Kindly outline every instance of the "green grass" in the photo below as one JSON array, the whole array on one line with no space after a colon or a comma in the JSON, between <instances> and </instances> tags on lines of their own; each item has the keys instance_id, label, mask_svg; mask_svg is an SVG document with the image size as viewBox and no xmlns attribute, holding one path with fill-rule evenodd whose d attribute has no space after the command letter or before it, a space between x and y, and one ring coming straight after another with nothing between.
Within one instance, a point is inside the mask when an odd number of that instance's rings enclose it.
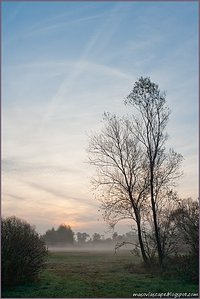
<instances>
[{"instance_id":1,"label":"green grass","mask_svg":"<svg viewBox=\"0 0 200 299\"><path fill-rule=\"evenodd\" d=\"M107 298L111 297L124 298L131 298L133 293L146 293L150 292L155 293L167 292L180 293L198 293L198 285L187 283L166 275L162 276L158 274L147 273L137 264L139 260L128 252L122 251L115 254L112 252L79 252L64 252L50 253L47 261L46 270L44 270L38 282L16 287L10 290L6 290L2 293L2 297L19 298L43 298L59 298L74 297L79 298L90 297L94 298L103 297ZM132 263L135 264L134 268L128 266Z\"/></svg>"}]
</instances>

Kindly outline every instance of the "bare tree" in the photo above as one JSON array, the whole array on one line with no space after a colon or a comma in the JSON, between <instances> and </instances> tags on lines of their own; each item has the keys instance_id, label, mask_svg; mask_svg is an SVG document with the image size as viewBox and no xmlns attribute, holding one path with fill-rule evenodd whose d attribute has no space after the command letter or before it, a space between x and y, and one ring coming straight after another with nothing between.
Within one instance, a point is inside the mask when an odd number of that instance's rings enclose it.
<instances>
[{"instance_id":1,"label":"bare tree","mask_svg":"<svg viewBox=\"0 0 200 299\"><path fill-rule=\"evenodd\" d=\"M141 152L138 141L134 136L130 127L130 123L123 119L119 119L116 115L104 114L104 118L105 126L101 133L92 136L90 140L89 153L90 164L97 166L97 177L93 180L93 184L99 191L105 220L109 222L111 226L115 225L118 221L128 218L136 221L140 250L145 264L148 265L149 263L145 250L142 237L141 216L141 212L145 204L145 199L149 189L148 170L146 166L146 160L144 154Z\"/></svg>"},{"instance_id":2,"label":"bare tree","mask_svg":"<svg viewBox=\"0 0 200 299\"><path fill-rule=\"evenodd\" d=\"M115 225L119 221L126 218L134 219L136 223L138 235L139 245L144 261L147 265L157 252L160 266L162 268L163 260L173 247L170 236L172 233L172 227L169 219L169 215L176 205L177 197L172 189L175 185L176 179L181 176L180 167L182 159L182 155L178 154L172 149L166 150L165 145L168 136L165 131L168 122L170 111L166 105L165 94L161 93L156 84L151 82L150 78L145 78L141 77L135 84L125 103L134 107L134 113L130 116L120 118L115 115L105 114L104 116L105 126L101 133L91 137L89 150L90 156L90 163L97 167L97 177L93 181L94 186L98 188L104 212L104 217L111 225Z\"/></svg>"},{"instance_id":3,"label":"bare tree","mask_svg":"<svg viewBox=\"0 0 200 299\"><path fill-rule=\"evenodd\" d=\"M173 150L171 150L166 154L165 143L168 137L165 131L168 121L170 112L168 107L166 105L165 94L160 92L157 84L151 82L150 78L145 78L141 77L134 85L133 90L126 99L125 103L133 106L138 115L134 115L132 123L133 133L136 139L137 139L148 162L149 183L150 191L150 200L155 237L160 265L162 267L164 255L161 233L158 217L160 206L162 206L162 200L163 191L175 184L175 179L182 175L179 171L180 164L182 160L182 156Z\"/></svg>"}]
</instances>

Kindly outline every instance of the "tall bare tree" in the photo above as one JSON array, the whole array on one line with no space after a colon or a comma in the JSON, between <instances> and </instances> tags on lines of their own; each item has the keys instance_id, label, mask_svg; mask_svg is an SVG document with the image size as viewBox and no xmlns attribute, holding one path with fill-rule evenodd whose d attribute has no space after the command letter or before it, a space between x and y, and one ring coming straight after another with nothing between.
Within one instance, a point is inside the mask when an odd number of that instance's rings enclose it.
<instances>
[{"instance_id":1,"label":"tall bare tree","mask_svg":"<svg viewBox=\"0 0 200 299\"><path fill-rule=\"evenodd\" d=\"M148 164L150 194L150 198L153 221L156 242L160 266L162 266L164 256L164 252L162 246L161 233L158 219L158 215L162 200L163 189L164 190L175 184L175 179L181 175L179 169L182 158L182 156L173 150L166 152L165 145L168 136L165 131L168 121L170 112L166 104L165 94L161 92L156 84L152 82L148 77L145 78L141 77L134 85L132 92L128 96L125 103L133 106L137 114L134 114L132 124L134 137L135 136L142 148L143 153L145 153Z\"/></svg>"},{"instance_id":2,"label":"tall bare tree","mask_svg":"<svg viewBox=\"0 0 200 299\"><path fill-rule=\"evenodd\" d=\"M147 265L150 261L152 256L157 252L160 266L162 267L164 257L169 252L172 247L170 240L168 231L170 227L169 214L176 205L177 199L173 190L177 178L181 176L180 168L182 156L172 149L166 150L165 145L167 140L166 127L169 117L170 111L166 105L165 94L161 93L157 85L151 82L150 78L145 78L141 77L134 85L133 90L126 99L126 103L135 108L132 114L121 119L115 115L105 114L104 116L105 126L100 133L91 137L89 149L90 157L90 163L97 167L97 177L93 180L93 184L99 189L105 219L111 224L115 224L119 221L126 218L130 218L135 220L137 227L139 244L143 260ZM154 230L152 236L151 226Z\"/></svg>"}]
</instances>

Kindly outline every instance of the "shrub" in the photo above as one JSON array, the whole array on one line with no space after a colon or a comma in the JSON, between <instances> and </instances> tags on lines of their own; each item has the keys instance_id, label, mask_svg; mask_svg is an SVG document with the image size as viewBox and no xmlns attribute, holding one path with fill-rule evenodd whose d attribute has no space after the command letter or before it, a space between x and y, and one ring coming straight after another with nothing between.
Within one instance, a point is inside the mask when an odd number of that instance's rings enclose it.
<instances>
[{"instance_id":1,"label":"shrub","mask_svg":"<svg viewBox=\"0 0 200 299\"><path fill-rule=\"evenodd\" d=\"M191 199L192 198L188 198L181 201L180 200L179 206L171 215L172 218L174 222L174 224L177 230L177 240L180 239L189 247L189 254L194 257L199 255L199 202Z\"/></svg>"},{"instance_id":2,"label":"shrub","mask_svg":"<svg viewBox=\"0 0 200 299\"><path fill-rule=\"evenodd\" d=\"M198 256L192 255L175 255L174 257L170 257L167 262L167 265L165 270L165 274L167 274L171 273L173 277L178 277L184 281L198 284L199 280L199 261Z\"/></svg>"},{"instance_id":3,"label":"shrub","mask_svg":"<svg viewBox=\"0 0 200 299\"><path fill-rule=\"evenodd\" d=\"M2 251L2 287L11 286L33 281L37 279L39 274L41 270L44 266L45 258L47 254L47 250L44 242L36 231L34 227L22 220L13 216L3 219L1 225L2 235L1 239Z\"/></svg>"},{"instance_id":4,"label":"shrub","mask_svg":"<svg viewBox=\"0 0 200 299\"><path fill-rule=\"evenodd\" d=\"M182 278L186 281L192 282L198 284L199 280L199 266L198 257L193 255L187 255L182 257L182 260L178 269L178 273L179 273L181 278Z\"/></svg>"}]
</instances>

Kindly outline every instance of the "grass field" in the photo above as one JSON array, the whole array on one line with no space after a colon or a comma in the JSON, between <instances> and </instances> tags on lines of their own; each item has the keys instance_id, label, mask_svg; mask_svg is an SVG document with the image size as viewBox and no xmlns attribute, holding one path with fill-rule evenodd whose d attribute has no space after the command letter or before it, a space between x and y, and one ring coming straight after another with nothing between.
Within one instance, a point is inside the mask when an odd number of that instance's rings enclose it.
<instances>
[{"instance_id":1,"label":"grass field","mask_svg":"<svg viewBox=\"0 0 200 299\"><path fill-rule=\"evenodd\" d=\"M81 298L86 297L90 297L94 298L101 297L107 298L111 297L124 298L128 298L133 297L133 293L165 293L169 292L178 293L198 293L198 285L187 283L168 275L162 276L158 274L146 273L139 265L137 267L138 259L132 255L127 251L120 251L116 254L113 252L100 252L80 251L74 252L54 252L50 253L47 262L46 268L42 274L38 282L27 285L15 287L14 289L4 291L1 297L20 298L40 298L44 297L48 298L77 297ZM135 266L129 266L133 262Z\"/></svg>"}]
</instances>

